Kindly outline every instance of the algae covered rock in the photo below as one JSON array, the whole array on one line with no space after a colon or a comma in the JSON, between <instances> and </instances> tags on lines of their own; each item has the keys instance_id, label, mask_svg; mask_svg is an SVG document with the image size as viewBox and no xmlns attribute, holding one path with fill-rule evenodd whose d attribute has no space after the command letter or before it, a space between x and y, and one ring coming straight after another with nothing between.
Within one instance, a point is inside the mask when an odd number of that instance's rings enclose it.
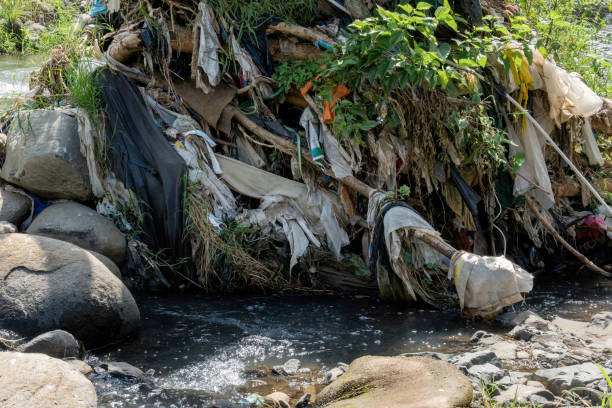
<instances>
[{"instance_id":1,"label":"algae covered rock","mask_svg":"<svg viewBox=\"0 0 612 408\"><path fill-rule=\"evenodd\" d=\"M124 260L126 252L126 239L113 222L99 214L95 211L81 204L73 202L62 202L49 207L39 214L28 228L26 233L49 237L72 243L85 249L94 251L107 257L119 264Z\"/></svg>"},{"instance_id":2,"label":"algae covered rock","mask_svg":"<svg viewBox=\"0 0 612 408\"><path fill-rule=\"evenodd\" d=\"M0 328L11 330L25 336L37 335L50 330L62 329L71 333L90 347L128 335L138 328L140 321L139 310L131 294L122 282L91 253L72 244L50 238L23 234L0 234L0 279L3 283L0 287Z\"/></svg>"},{"instance_id":3,"label":"algae covered rock","mask_svg":"<svg viewBox=\"0 0 612 408\"><path fill-rule=\"evenodd\" d=\"M422 357L390 357L366 356L357 359L351 363L346 373L322 390L317 399L318 406L328 408L369 408L373 407L400 408L420 407L419 408L469 407L472 400L472 387L468 378L453 366L443 361Z\"/></svg>"},{"instance_id":4,"label":"algae covered rock","mask_svg":"<svg viewBox=\"0 0 612 408\"><path fill-rule=\"evenodd\" d=\"M97 397L93 384L84 376L69 364L61 360L37 353L29 354L14 352L0 352L0 407L8 408L43 407L66 408L97 408Z\"/></svg>"},{"instance_id":5,"label":"algae covered rock","mask_svg":"<svg viewBox=\"0 0 612 408\"><path fill-rule=\"evenodd\" d=\"M18 113L13 120L7 135L6 154L0 177L9 183L17 185L44 198L51 199L73 199L84 201L90 197L92 192L89 180L87 164L80 150L80 141L77 122L75 118L61 111L49 110L34 110Z\"/></svg>"}]
</instances>

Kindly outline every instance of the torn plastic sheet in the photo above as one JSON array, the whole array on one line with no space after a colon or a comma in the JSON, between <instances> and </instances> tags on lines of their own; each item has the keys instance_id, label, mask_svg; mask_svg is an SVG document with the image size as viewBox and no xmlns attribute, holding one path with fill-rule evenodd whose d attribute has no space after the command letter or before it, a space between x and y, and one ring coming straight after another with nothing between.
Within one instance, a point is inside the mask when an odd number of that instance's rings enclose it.
<instances>
[{"instance_id":1,"label":"torn plastic sheet","mask_svg":"<svg viewBox=\"0 0 612 408\"><path fill-rule=\"evenodd\" d=\"M452 257L448 278L454 280L460 303L461 309L469 314L479 316L487 316L495 313L505 307L524 300L522 294L530 292L533 287L533 276L504 257L481 256L461 251Z\"/></svg>"},{"instance_id":2,"label":"torn plastic sheet","mask_svg":"<svg viewBox=\"0 0 612 408\"><path fill-rule=\"evenodd\" d=\"M306 185L262 170L239 161L220 155L216 155L223 171L223 179L233 189L247 196L263 200L260 209L264 210L269 217L281 216L284 220L291 219L296 221L309 241L316 245L318 241L314 235L325 236L327 240L327 245L337 259L341 259L340 249L349 243L348 235L339 225L336 215L342 211L341 204L335 200L334 196L322 190L310 191ZM298 234L287 239L294 239L295 248L302 248L302 237ZM282 227L289 232L289 222Z\"/></svg>"},{"instance_id":3,"label":"torn plastic sheet","mask_svg":"<svg viewBox=\"0 0 612 408\"><path fill-rule=\"evenodd\" d=\"M604 166L604 160L599 149L592 130L590 118L586 118L583 127L583 134L585 141L584 149L589 160L589 164L595 166Z\"/></svg>"},{"instance_id":4,"label":"torn plastic sheet","mask_svg":"<svg viewBox=\"0 0 612 408\"><path fill-rule=\"evenodd\" d=\"M256 167L261 169L265 167L266 163L262 157L253 146L242 134L237 132L238 133L235 139L237 150L239 160Z\"/></svg>"},{"instance_id":5,"label":"torn plastic sheet","mask_svg":"<svg viewBox=\"0 0 612 408\"><path fill-rule=\"evenodd\" d=\"M199 11L198 15L195 21L195 28L197 39L199 46L197 53L193 57L196 61L196 67L195 72L192 72L192 78L196 80L196 86L207 94L221 82L222 73L219 64L219 59L218 55L219 43L213 11L205 2L200 2L198 7ZM192 70L194 64L192 62Z\"/></svg>"},{"instance_id":6,"label":"torn plastic sheet","mask_svg":"<svg viewBox=\"0 0 612 408\"><path fill-rule=\"evenodd\" d=\"M223 219L224 216L235 213L237 205L235 198L229 188L218 178L205 160L198 160L202 157L198 153L198 149L187 139L182 146L173 145L177 152L185 162L188 168L188 175L190 181L201 185L208 195L213 201L212 212L217 219Z\"/></svg>"},{"instance_id":7,"label":"torn plastic sheet","mask_svg":"<svg viewBox=\"0 0 612 408\"><path fill-rule=\"evenodd\" d=\"M513 144L510 145L510 154L512 158L519 152L525 153L525 161L518 171L515 178L513 192L514 196L522 196L529 191L545 210L551 208L554 204L555 200L548 171L542 150L545 140L537 135L533 124L528 120L525 125L525 132L523 133L515 129L513 125L508 126L507 131Z\"/></svg>"},{"instance_id":8,"label":"torn plastic sheet","mask_svg":"<svg viewBox=\"0 0 612 408\"><path fill-rule=\"evenodd\" d=\"M311 137L317 139L322 144L325 157L330 164L335 177L340 179L352 176L352 170L349 162L350 158L348 154L340 145L335 137L331 135L326 126L321 126L319 119L308 106L304 111L300 119L300 123L309 135L309 142ZM314 145L310 145L311 150L316 147L316 142L313 141ZM308 133L314 131L314 136Z\"/></svg>"},{"instance_id":9,"label":"torn plastic sheet","mask_svg":"<svg viewBox=\"0 0 612 408\"><path fill-rule=\"evenodd\" d=\"M217 145L206 133L200 130L193 130L185 133L184 132L184 136L195 135L199 136L204 140L211 166L213 170L216 175L221 175L222 171L217 160L214 151L211 149Z\"/></svg>"},{"instance_id":10,"label":"torn plastic sheet","mask_svg":"<svg viewBox=\"0 0 612 408\"><path fill-rule=\"evenodd\" d=\"M585 117L590 117L599 111L603 105L603 99L596 94L585 84L580 76L576 73L569 73L565 70L559 67L552 61L548 59L543 63L542 72L550 107L549 113L550 117L554 119L558 126L568 120L571 115Z\"/></svg>"},{"instance_id":11,"label":"torn plastic sheet","mask_svg":"<svg viewBox=\"0 0 612 408\"><path fill-rule=\"evenodd\" d=\"M199 129L199 126L197 122L189 116L178 113L166 108L153 99L150 95L147 94L144 88L139 88L148 106L149 110L152 115L155 114L163 122L168 126L177 130L178 132L183 133Z\"/></svg>"},{"instance_id":12,"label":"torn plastic sheet","mask_svg":"<svg viewBox=\"0 0 612 408\"><path fill-rule=\"evenodd\" d=\"M403 300L417 300L417 295L413 286L409 268L420 269L429 264L440 265L443 261L441 254L420 240L412 238L410 231L417 230L439 238L439 233L408 204L400 201L386 204L380 211L377 216L370 248L370 270L377 275L377 279L381 293L398 293ZM381 192L370 195L369 209L373 209L379 207ZM394 274L402 283L402 290L388 286L395 281L389 274ZM407 262L406 253L410 254L411 260ZM379 263L382 268L377 274ZM405 247L405 243L409 243L409 248Z\"/></svg>"}]
</instances>

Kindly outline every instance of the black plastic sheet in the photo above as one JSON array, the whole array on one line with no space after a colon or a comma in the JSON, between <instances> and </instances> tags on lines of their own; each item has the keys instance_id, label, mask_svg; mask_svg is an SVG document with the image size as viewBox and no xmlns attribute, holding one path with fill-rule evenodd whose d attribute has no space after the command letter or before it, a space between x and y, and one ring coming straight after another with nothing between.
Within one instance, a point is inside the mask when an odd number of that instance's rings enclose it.
<instances>
[{"instance_id":1,"label":"black plastic sheet","mask_svg":"<svg viewBox=\"0 0 612 408\"><path fill-rule=\"evenodd\" d=\"M170 253L164 252L164 255L176 258L185 254L182 236L184 221L183 213L184 177L187 169L182 159L169 143L147 110L140 94L135 86L122 74L114 74L107 70L102 70L98 78L102 86L103 108L107 117L106 136L109 147L109 156L110 167L117 178L136 194L140 202L140 209L145 215L142 225L145 234L140 239L155 250L169 249Z\"/></svg>"}]
</instances>

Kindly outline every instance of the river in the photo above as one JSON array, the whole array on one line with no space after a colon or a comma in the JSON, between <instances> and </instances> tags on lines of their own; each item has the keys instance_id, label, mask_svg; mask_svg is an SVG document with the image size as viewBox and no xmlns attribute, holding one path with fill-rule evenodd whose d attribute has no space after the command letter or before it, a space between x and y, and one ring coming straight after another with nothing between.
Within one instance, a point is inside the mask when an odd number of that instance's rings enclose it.
<instances>
[{"instance_id":1,"label":"river","mask_svg":"<svg viewBox=\"0 0 612 408\"><path fill-rule=\"evenodd\" d=\"M245 407L238 401L250 392L264 393L280 390L290 393L309 383L320 384L320 372L363 355L396 355L409 352L432 351L453 353L469 348L469 339L478 328L497 333L507 330L495 325L475 322L462 318L457 310L439 311L421 307L384 304L374 298L362 297L283 295L240 297L209 297L194 293L190 295L141 296L137 299L142 315L142 328L139 335L106 350L90 352L89 362L94 364L98 361L126 361L150 373L156 385L149 387L93 376L99 394L101 407ZM577 320L586 320L599 311L612 310L612 286L596 287L593 283L565 284L544 287L551 277L536 285L537 289L516 309L530 309L544 316L558 315ZM257 379L258 368L282 363L291 358L296 358L313 371L299 381L286 384L269 378Z\"/></svg>"}]
</instances>

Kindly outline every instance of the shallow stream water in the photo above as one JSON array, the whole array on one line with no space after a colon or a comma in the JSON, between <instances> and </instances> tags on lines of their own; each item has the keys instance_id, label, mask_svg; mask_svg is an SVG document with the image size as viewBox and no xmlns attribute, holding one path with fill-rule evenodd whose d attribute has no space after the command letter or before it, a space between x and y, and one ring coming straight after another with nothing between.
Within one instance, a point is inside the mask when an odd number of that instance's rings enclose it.
<instances>
[{"instance_id":1,"label":"shallow stream water","mask_svg":"<svg viewBox=\"0 0 612 408\"><path fill-rule=\"evenodd\" d=\"M29 90L28 86L30 75L41 63L41 57L36 55L32 56L22 57L0 55L0 115L4 113L10 106L13 99L25 93Z\"/></svg>"},{"instance_id":2,"label":"shallow stream water","mask_svg":"<svg viewBox=\"0 0 612 408\"><path fill-rule=\"evenodd\" d=\"M93 351L89 358L91 363L98 361L125 361L151 373L155 386L144 387L113 380L94 381L98 390L102 407L241 407L239 400L247 394L256 391L262 394L278 390L290 393L307 384L320 382L321 373L341 362L349 363L355 358L365 355L396 355L409 352L430 351L453 353L468 349L470 336L478 329L501 333L507 330L495 325L473 322L461 317L457 311L442 311L380 303L376 298L361 298L333 296L279 295L260 297L209 297L192 295L144 296L137 299L141 310L143 327L139 335L107 350ZM599 311L612 310L612 286L594 287L588 285L561 284L535 290L518 309L530 309L544 316L555 315L578 320L586 320ZM313 373L286 385L269 378L257 379L257 369L282 363L291 358L298 358Z\"/></svg>"}]
</instances>

